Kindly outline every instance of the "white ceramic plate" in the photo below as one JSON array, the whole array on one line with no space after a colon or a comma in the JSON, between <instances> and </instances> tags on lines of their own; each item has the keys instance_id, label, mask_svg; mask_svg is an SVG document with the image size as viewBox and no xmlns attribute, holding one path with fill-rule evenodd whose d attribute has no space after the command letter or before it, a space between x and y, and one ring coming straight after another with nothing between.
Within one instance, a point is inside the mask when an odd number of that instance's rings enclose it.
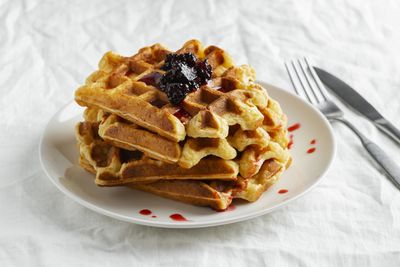
<instances>
[{"instance_id":1,"label":"white ceramic plate","mask_svg":"<svg viewBox=\"0 0 400 267\"><path fill-rule=\"evenodd\" d=\"M224 212L217 212L209 208L188 205L124 187L103 188L95 185L93 175L83 170L78 164L78 152L74 135L74 125L82 119L83 108L72 102L67 105L57 112L47 125L40 144L40 158L42 166L52 183L62 192L84 206L95 211L120 220L140 224L159 227L178 228L194 228L221 225L250 219L267 213L290 202L307 192L318 183L331 164L335 154L335 143L333 134L330 126L326 119L313 107L298 97L276 87L261 83L267 88L269 95L279 101L283 110L289 118L289 126L299 123L301 127L291 132L294 142L290 150L293 160L291 167L285 172L277 183L266 191L256 203L234 202L234 208ZM171 214L181 214L187 221L177 221L170 218ZM140 214L141 210L147 210L148 215ZM307 153L311 148L315 148L314 153Z\"/></svg>"}]
</instances>

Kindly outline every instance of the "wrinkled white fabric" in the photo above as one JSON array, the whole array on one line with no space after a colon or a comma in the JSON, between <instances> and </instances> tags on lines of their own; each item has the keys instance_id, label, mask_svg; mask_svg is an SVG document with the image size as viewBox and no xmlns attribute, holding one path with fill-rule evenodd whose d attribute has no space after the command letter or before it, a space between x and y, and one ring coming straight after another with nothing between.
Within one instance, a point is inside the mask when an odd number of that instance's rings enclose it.
<instances>
[{"instance_id":1,"label":"wrinkled white fabric","mask_svg":"<svg viewBox=\"0 0 400 267\"><path fill-rule=\"evenodd\" d=\"M102 54L110 49L125 55L132 54L139 48L159 41L174 49L188 39L196 38L207 44L216 44L229 51L238 63L248 63L254 66L260 79L291 90L290 83L283 67L283 60L305 56L311 57L320 66L338 75L356 88L399 128L400 126L400 2L395 0L383 1L364 0L346 1L255 1L184 1L170 0L136 1L38 1L0 0L0 224L0 266L175 266L179 265L194 266L263 266L398 266L400 262L400 192L390 184L353 134L341 125L333 125L339 146L337 158L322 182L308 194L287 206L267 215L241 223L204 229L184 230L157 229L122 222L100 215L77 204L62 194L49 182L40 166L38 156L38 142L47 121L65 103L72 99L74 91L94 69ZM348 118L361 130L385 149L395 161L400 162L400 147L384 136L367 120L346 109Z\"/></svg>"}]
</instances>

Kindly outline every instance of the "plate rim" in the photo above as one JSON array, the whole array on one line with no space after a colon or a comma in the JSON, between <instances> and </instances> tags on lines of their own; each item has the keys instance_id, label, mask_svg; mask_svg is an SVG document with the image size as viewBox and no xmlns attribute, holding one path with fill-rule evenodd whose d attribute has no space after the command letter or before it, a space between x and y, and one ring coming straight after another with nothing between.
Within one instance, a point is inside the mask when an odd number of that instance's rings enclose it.
<instances>
[{"instance_id":1,"label":"plate rim","mask_svg":"<svg viewBox=\"0 0 400 267\"><path fill-rule=\"evenodd\" d=\"M51 117L47 123L41 135L39 146L39 159L41 166L47 177L56 188L71 199L84 207L106 216L119 220L135 224L161 228L177 228L181 229L190 228L203 228L230 224L248 220L264 215L280 208L298 199L308 193L318 185L322 180L331 167L336 156L337 150L337 143L334 135L332 126L324 115L314 106L295 94L289 91L268 83L258 80L256 81L264 87L265 87L268 93L268 88L272 88L285 94L295 98L310 108L317 114L328 130L328 134L332 143L332 149L329 160L325 168L321 174L310 186L300 193L272 207L251 212L237 217L233 219L229 217L211 222L195 222L187 221L183 223L181 222L163 222L151 221L139 218L133 218L113 212L91 203L75 195L65 188L56 182L50 174L45 166L43 158L43 144L45 136L52 121L58 114L62 110L75 101L73 99L69 101L56 111Z\"/></svg>"}]
</instances>

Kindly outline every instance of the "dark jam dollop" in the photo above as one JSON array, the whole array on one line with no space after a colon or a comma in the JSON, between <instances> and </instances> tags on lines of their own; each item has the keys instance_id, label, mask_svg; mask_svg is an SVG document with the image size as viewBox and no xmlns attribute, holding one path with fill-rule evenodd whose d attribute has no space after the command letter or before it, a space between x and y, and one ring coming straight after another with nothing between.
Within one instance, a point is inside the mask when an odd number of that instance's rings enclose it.
<instances>
[{"instance_id":1,"label":"dark jam dollop","mask_svg":"<svg viewBox=\"0 0 400 267\"><path fill-rule=\"evenodd\" d=\"M190 53L186 53L182 54L168 54L165 60L165 62L161 69L166 71L159 80L156 86L166 94L171 104L177 105L183 101L187 94L198 89L201 86L207 83L211 79L212 69L206 60L198 60L194 54Z\"/></svg>"},{"instance_id":2,"label":"dark jam dollop","mask_svg":"<svg viewBox=\"0 0 400 267\"><path fill-rule=\"evenodd\" d=\"M164 64L161 68L163 70L167 71L173 69L177 67L182 63L190 67L194 67L197 63L197 59L195 55L191 53L187 53L181 54L172 53L167 55Z\"/></svg>"}]
</instances>

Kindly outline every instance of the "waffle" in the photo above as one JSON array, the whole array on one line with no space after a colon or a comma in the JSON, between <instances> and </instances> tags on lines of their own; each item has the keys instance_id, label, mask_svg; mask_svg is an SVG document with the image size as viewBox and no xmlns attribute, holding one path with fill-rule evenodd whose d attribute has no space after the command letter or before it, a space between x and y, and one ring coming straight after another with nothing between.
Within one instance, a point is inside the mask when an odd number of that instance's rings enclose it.
<instances>
[{"instance_id":1,"label":"waffle","mask_svg":"<svg viewBox=\"0 0 400 267\"><path fill-rule=\"evenodd\" d=\"M151 183L136 184L132 183L127 185L128 187L147 192L167 198L190 204L200 206L209 206L216 210L225 210L231 204L232 200L231 194L219 191L207 184L201 181L185 180L161 180ZM89 172L96 174L97 172L95 168L88 161L81 157L80 160L80 165Z\"/></svg>"},{"instance_id":2,"label":"waffle","mask_svg":"<svg viewBox=\"0 0 400 267\"><path fill-rule=\"evenodd\" d=\"M160 160L169 163L177 162L181 153L181 149L178 143L174 142L156 134L146 130L115 115L116 114L107 113L97 109L89 108L85 110L84 115L85 121L99 124L98 125L98 134L102 139L115 146L133 151L138 150L152 158Z\"/></svg>"},{"instance_id":3,"label":"waffle","mask_svg":"<svg viewBox=\"0 0 400 267\"><path fill-rule=\"evenodd\" d=\"M199 179L206 180L210 179L217 180L236 180L238 172L238 166L236 162L219 159L203 159L195 168L187 169L183 168L176 164L171 164L150 158L146 156L141 152L137 150L133 151L126 150L115 146L105 141L98 135L99 129L99 122L84 121L77 124L76 129L76 133L80 154L80 164L86 166L87 161L96 171L96 184L100 186L108 186L123 185L131 183L147 183L156 181L160 179Z\"/></svg>"},{"instance_id":4,"label":"waffle","mask_svg":"<svg viewBox=\"0 0 400 267\"><path fill-rule=\"evenodd\" d=\"M183 169L178 166L163 168L161 167L172 165L148 159L143 161L143 154L138 151L134 152L121 149L113 146L101 139L98 133L99 122L87 122L77 123L76 134L79 140L80 158L79 162L82 167L91 172L96 174L96 184L103 186L128 185L133 188L153 193L165 197L200 206L209 206L219 210L225 209L230 203L232 198L240 198L249 201L256 201L268 187L275 183L283 171L290 163L290 158L287 152L282 152L277 143L269 143L279 151L270 151L268 155L264 154L260 168L256 175L247 179L238 175L237 165L219 160L203 160L198 169L191 169L187 176L183 173L189 169ZM194 179L195 174L199 180L195 181L186 179ZM212 186L208 185L205 180L211 181ZM146 170L145 174L141 174L140 170ZM169 176L162 177L165 171ZM230 185L226 191L226 183ZM250 153L253 158L255 153ZM203 176L199 175L205 171ZM235 182L233 186L231 181ZM131 165L140 167L136 168Z\"/></svg>"},{"instance_id":5,"label":"waffle","mask_svg":"<svg viewBox=\"0 0 400 267\"><path fill-rule=\"evenodd\" d=\"M178 180L174 179L170 180L160 180L150 183L129 183L125 186L154 194L167 198L199 206L209 206L216 210L225 210L231 203L233 198L242 199L252 202L256 201L262 194L266 190L276 182L283 171L290 163L290 160L284 164L274 159L270 159L265 161L257 175L251 179L246 179L239 176L236 181L210 180ZM91 173L98 174L98 167L94 165L92 160L85 158L86 154L82 154L79 162L82 167ZM109 154L105 151L103 151L105 155Z\"/></svg>"},{"instance_id":6,"label":"waffle","mask_svg":"<svg viewBox=\"0 0 400 267\"><path fill-rule=\"evenodd\" d=\"M235 198L243 199L252 202L257 201L266 190L271 186L276 183L285 169L289 167L291 162L290 156L285 163L280 162L274 159L270 159L264 162L261 167L258 173L249 179L245 179L239 176L237 183L239 185L243 184L242 188L235 190L233 194Z\"/></svg>"},{"instance_id":7,"label":"waffle","mask_svg":"<svg viewBox=\"0 0 400 267\"><path fill-rule=\"evenodd\" d=\"M287 149L288 142L286 126L287 120L278 102L269 97L265 89L255 82L255 70L247 65L235 66L231 57L223 50L214 46L203 48L199 41L192 40L185 43L182 48L176 51L177 54L192 53L200 60L207 60L212 70L212 78L198 89L190 93L176 106L171 104L168 95L158 88L156 80L165 74L163 67L168 54L174 53L159 44L140 49L137 54L130 57L124 57L112 52L105 53L99 64L99 69L87 78L85 84L76 90L75 99L78 104L85 107L84 120L77 125L76 132L80 154L80 163L82 167L96 174L95 184L102 186L126 185L166 197L200 205L207 205L218 209L229 204L227 198L241 198L250 201L256 201L265 190L277 180L282 172L289 166L291 159ZM210 197L224 193L218 197Z\"/></svg>"}]
</instances>

